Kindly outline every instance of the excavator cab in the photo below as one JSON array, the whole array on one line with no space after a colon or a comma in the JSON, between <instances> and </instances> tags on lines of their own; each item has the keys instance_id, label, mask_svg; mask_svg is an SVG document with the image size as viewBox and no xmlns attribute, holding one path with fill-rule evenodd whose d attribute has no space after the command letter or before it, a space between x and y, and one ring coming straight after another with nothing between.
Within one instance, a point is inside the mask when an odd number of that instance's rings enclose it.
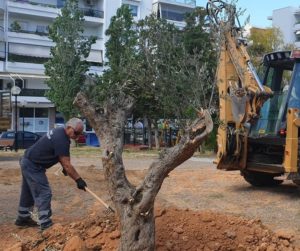
<instances>
[{"instance_id":1,"label":"excavator cab","mask_svg":"<svg viewBox=\"0 0 300 251\"><path fill-rule=\"evenodd\" d=\"M297 111L295 115L297 121L298 111L300 108L300 51L294 51L283 51L275 52L265 55L263 63L265 68L265 73L263 77L263 85L268 86L273 92L273 96L268 99L261 108L260 117L255 123L251 125L248 138L247 157L247 163L246 168L240 172L248 182L254 185L274 185L279 184L283 181L274 177L286 175L287 174L285 178L291 179L297 183L298 177L298 137L292 139L297 145L293 147L291 141L287 136L293 129L298 136L299 127L294 125L295 118L287 115L293 111ZM288 148L296 148L290 151ZM290 123L290 127L288 129L288 123Z\"/></svg>"},{"instance_id":2,"label":"excavator cab","mask_svg":"<svg viewBox=\"0 0 300 251\"><path fill-rule=\"evenodd\" d=\"M286 130L286 115L288 102L290 98L290 87L294 85L292 82L292 76L294 68L295 63L296 63L295 59L290 57L292 53L289 51L282 52L277 52L271 53L266 55L263 62L265 70L264 71L265 73L263 77L263 85L268 86L273 92L273 96L265 102L261 109L260 114L260 118L256 122L250 129L250 137L255 138L264 137L264 136L268 137L285 136Z\"/></svg>"},{"instance_id":3,"label":"excavator cab","mask_svg":"<svg viewBox=\"0 0 300 251\"><path fill-rule=\"evenodd\" d=\"M268 99L261 108L260 117L255 123L251 125L248 138L248 146L247 169L249 170L272 173L279 175L284 174L284 168L282 165L284 161L284 154L286 137L287 123L286 118L288 105L291 95L292 88L295 84L293 81L293 73L297 68L296 60L291 57L291 51L281 51L265 55L263 63L265 69L265 73L263 77L263 84L269 87L273 92L273 96Z\"/></svg>"}]
</instances>

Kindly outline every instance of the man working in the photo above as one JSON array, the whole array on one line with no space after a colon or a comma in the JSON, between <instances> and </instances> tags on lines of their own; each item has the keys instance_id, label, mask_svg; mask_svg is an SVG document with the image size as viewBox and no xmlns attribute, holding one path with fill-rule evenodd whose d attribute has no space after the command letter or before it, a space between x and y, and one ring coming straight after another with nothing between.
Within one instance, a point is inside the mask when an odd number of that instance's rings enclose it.
<instances>
[{"instance_id":1,"label":"man working","mask_svg":"<svg viewBox=\"0 0 300 251\"><path fill-rule=\"evenodd\" d=\"M15 225L24 227L37 226L36 222L32 220L30 212L34 205L37 207L39 216L39 223L42 230L43 230L49 227L53 224L51 218L51 199L52 195L46 174L46 169L47 169L59 162L62 165L64 174L70 176L77 184L77 188L84 190L87 185L85 181L80 176L70 162L70 139L75 139L83 132L83 121L77 118L71 118L66 124L65 128L60 127L52 130L44 136L26 151L20 162L21 169L23 178L18 212L18 217L15 222Z\"/></svg>"}]
</instances>

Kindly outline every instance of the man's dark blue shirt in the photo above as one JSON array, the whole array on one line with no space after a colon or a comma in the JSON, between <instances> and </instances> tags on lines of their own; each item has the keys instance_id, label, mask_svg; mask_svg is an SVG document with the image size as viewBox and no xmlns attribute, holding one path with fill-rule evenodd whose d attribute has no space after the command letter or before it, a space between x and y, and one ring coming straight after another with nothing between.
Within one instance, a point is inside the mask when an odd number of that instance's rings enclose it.
<instances>
[{"instance_id":1,"label":"man's dark blue shirt","mask_svg":"<svg viewBox=\"0 0 300 251\"><path fill-rule=\"evenodd\" d=\"M70 141L66 133L64 128L60 127L55 129L51 130L33 145L25 151L24 157L28 159L34 163L41 166L45 168L49 168L59 162L59 156L65 156L70 157Z\"/></svg>"}]
</instances>

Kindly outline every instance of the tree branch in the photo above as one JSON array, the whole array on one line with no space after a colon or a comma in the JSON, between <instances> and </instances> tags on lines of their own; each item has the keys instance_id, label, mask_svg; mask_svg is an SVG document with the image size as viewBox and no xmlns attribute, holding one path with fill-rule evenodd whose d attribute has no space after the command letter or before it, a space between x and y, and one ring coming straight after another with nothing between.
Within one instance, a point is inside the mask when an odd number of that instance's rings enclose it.
<instances>
[{"instance_id":1,"label":"tree branch","mask_svg":"<svg viewBox=\"0 0 300 251\"><path fill-rule=\"evenodd\" d=\"M84 93L80 92L76 95L76 96L73 102L80 110L84 116L84 117L88 118L90 124L95 131L97 135L103 136L102 135L102 131L100 126L99 128L99 125L103 125L107 119L104 113L105 112L100 110L103 108L99 108L99 110L96 110L95 106L91 103Z\"/></svg>"},{"instance_id":2,"label":"tree branch","mask_svg":"<svg viewBox=\"0 0 300 251\"><path fill-rule=\"evenodd\" d=\"M181 139L179 143L173 147L168 149L163 152L158 160L152 163L145 178L140 186L139 185L133 195L134 199L140 197L141 197L137 205L139 212L143 214L147 213L151 208L150 208L153 204L156 196L159 191L162 184L164 180L171 171L188 159L193 155L195 151L201 144L207 135L212 131L213 127L213 123L209 112L206 110L199 115L199 116L186 131L185 135Z\"/></svg>"}]
</instances>

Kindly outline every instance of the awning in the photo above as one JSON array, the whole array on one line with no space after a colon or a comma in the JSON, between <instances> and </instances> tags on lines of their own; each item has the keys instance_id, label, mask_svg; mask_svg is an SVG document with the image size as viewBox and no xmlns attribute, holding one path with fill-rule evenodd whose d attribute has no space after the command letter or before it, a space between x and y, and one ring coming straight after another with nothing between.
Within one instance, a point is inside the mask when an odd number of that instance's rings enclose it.
<instances>
[{"instance_id":1,"label":"awning","mask_svg":"<svg viewBox=\"0 0 300 251\"><path fill-rule=\"evenodd\" d=\"M7 72L8 73L0 73L0 78L7 78L12 79L10 78L18 79L22 78L27 79L33 78L44 79L49 79L50 77L45 75L35 74L19 74Z\"/></svg>"},{"instance_id":2,"label":"awning","mask_svg":"<svg viewBox=\"0 0 300 251\"><path fill-rule=\"evenodd\" d=\"M41 97L25 96L17 96L17 106L20 107L42 107L44 108L55 107L55 106L50 100L45 97ZM13 95L12 98L12 105L14 105L15 99Z\"/></svg>"}]
</instances>

